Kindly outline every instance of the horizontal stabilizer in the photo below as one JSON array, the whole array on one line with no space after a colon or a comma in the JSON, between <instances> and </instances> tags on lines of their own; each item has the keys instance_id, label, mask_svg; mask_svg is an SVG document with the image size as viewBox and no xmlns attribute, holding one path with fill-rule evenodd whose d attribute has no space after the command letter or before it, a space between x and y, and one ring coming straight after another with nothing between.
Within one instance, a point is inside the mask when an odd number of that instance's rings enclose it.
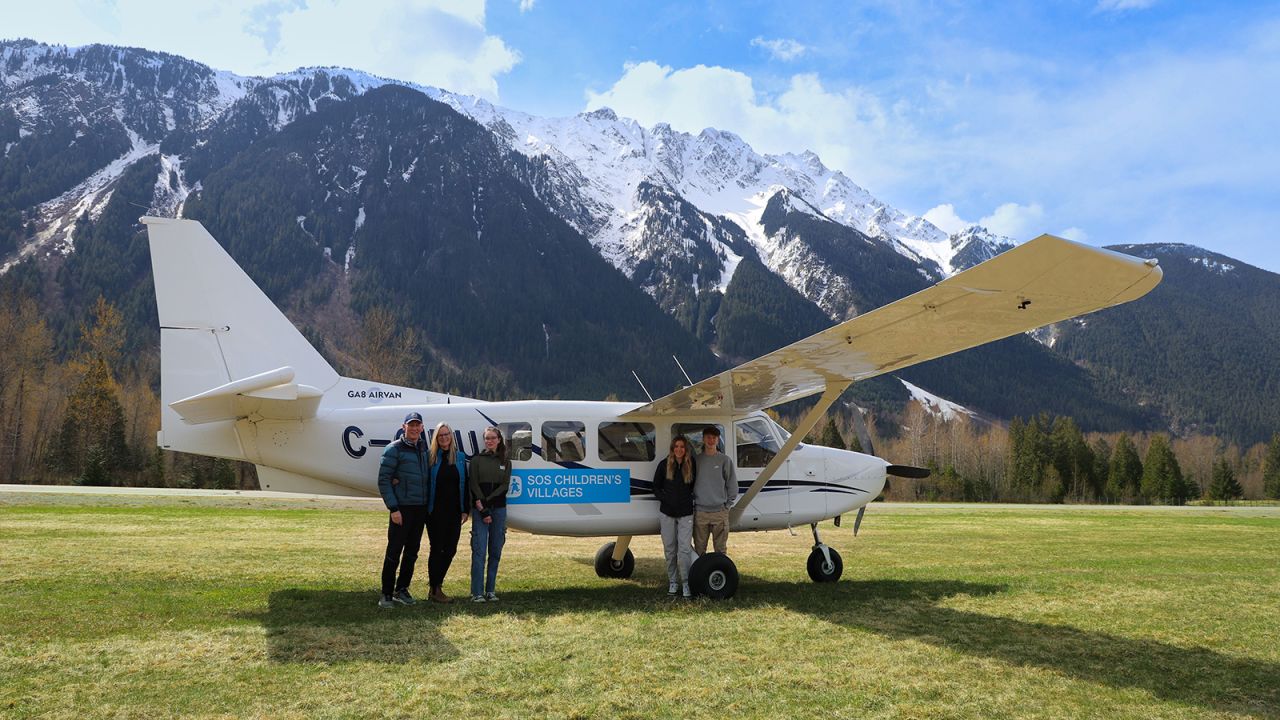
<instances>
[{"instance_id":1,"label":"horizontal stabilizer","mask_svg":"<svg viewBox=\"0 0 1280 720\"><path fill-rule=\"evenodd\" d=\"M318 388L294 383L295 373L293 367L281 367L222 385L169 404L187 425L196 425L243 418L270 420L301 420L314 417L323 394Z\"/></svg>"}]
</instances>

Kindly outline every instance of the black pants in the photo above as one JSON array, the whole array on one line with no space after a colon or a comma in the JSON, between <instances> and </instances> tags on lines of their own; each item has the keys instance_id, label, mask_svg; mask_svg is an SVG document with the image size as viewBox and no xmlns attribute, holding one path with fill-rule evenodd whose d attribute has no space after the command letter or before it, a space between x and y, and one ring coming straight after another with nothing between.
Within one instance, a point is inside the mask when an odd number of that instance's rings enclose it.
<instances>
[{"instance_id":1,"label":"black pants","mask_svg":"<svg viewBox=\"0 0 1280 720\"><path fill-rule=\"evenodd\" d=\"M426 526L430 544L428 563L429 584L433 588L441 587L456 552L460 536L462 514L458 505L450 503L438 503L428 518Z\"/></svg>"},{"instance_id":2,"label":"black pants","mask_svg":"<svg viewBox=\"0 0 1280 720\"><path fill-rule=\"evenodd\" d=\"M394 590L407 589L411 582L427 516L426 506L416 505L403 505L399 507L403 522L398 525L389 520L387 544L382 571L382 594L391 595ZM396 579L396 569L399 564L399 580Z\"/></svg>"}]
</instances>

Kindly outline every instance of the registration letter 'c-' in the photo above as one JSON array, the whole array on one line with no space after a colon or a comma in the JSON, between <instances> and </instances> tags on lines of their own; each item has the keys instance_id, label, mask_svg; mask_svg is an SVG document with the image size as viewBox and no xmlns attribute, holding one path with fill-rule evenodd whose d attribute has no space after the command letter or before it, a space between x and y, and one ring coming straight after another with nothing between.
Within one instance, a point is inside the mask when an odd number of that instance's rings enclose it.
<instances>
[{"instance_id":1,"label":"registration letter 'c-'","mask_svg":"<svg viewBox=\"0 0 1280 720\"><path fill-rule=\"evenodd\" d=\"M359 447L354 447L352 437L358 439L363 437L362 431L357 426L348 426L344 431L342 437L342 443L345 451L350 457L358 459L365 455L367 448L362 442Z\"/></svg>"}]
</instances>

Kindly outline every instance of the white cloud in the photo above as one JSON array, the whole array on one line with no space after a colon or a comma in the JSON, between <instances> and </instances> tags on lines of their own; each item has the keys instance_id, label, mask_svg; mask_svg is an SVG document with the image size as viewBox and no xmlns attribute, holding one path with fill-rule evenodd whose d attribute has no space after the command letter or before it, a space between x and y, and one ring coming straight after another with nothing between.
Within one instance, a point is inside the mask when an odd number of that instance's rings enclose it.
<instances>
[{"instance_id":1,"label":"white cloud","mask_svg":"<svg viewBox=\"0 0 1280 720\"><path fill-rule=\"evenodd\" d=\"M1043 232L1044 208L1039 202L1026 205L1008 202L1000 205L989 214L974 222L963 219L957 212L953 204L947 203L936 206L923 214L924 218L949 234L954 234L974 225L980 226L997 235L1005 236L1020 241L1026 240ZM1087 237L1083 230L1073 227L1061 232L1064 237L1084 241Z\"/></svg>"},{"instance_id":2,"label":"white cloud","mask_svg":"<svg viewBox=\"0 0 1280 720\"><path fill-rule=\"evenodd\" d=\"M531 11L534 7L536 3L536 0L518 0L519 9L521 13L525 13Z\"/></svg>"},{"instance_id":3,"label":"white cloud","mask_svg":"<svg viewBox=\"0 0 1280 720\"><path fill-rule=\"evenodd\" d=\"M1088 242L1089 234L1084 230L1078 227L1073 226L1062 230L1057 233L1060 237L1082 243Z\"/></svg>"},{"instance_id":4,"label":"white cloud","mask_svg":"<svg viewBox=\"0 0 1280 720\"><path fill-rule=\"evenodd\" d=\"M174 53L241 74L270 74L312 65L339 65L497 100L497 79L521 61L518 53L486 30L484 0L415 0L406 3L380 0L357 3L332 0L198 0L176 3L165 0L119 0L101 6L76 0L51 0L39 3L25 3L5 16L5 34L77 46L96 42L135 46Z\"/></svg>"},{"instance_id":5,"label":"white cloud","mask_svg":"<svg viewBox=\"0 0 1280 720\"><path fill-rule=\"evenodd\" d=\"M1044 209L1038 202L1026 206L1011 202L999 206L990 214L980 219L977 223L995 234L1009 237L1019 241L1025 240L1041 232L1040 226L1044 216Z\"/></svg>"},{"instance_id":6,"label":"white cloud","mask_svg":"<svg viewBox=\"0 0 1280 720\"><path fill-rule=\"evenodd\" d=\"M769 40L757 35L751 42L751 47L761 47L767 50L775 60L790 61L796 59L808 50L806 46L793 39L782 38Z\"/></svg>"},{"instance_id":7,"label":"white cloud","mask_svg":"<svg viewBox=\"0 0 1280 720\"><path fill-rule=\"evenodd\" d=\"M946 203L937 206L924 213L923 218L950 235L960 232L972 224L960 218L952 204Z\"/></svg>"},{"instance_id":8,"label":"white cloud","mask_svg":"<svg viewBox=\"0 0 1280 720\"><path fill-rule=\"evenodd\" d=\"M827 165L842 170L870 188L903 179L903 172L920 161L902 132L910 130L907 123L890 122L897 110L884 107L877 97L856 87L828 91L816 74L796 74L779 94L758 93L751 77L736 70L701 65L677 70L651 62L627 65L621 78L602 93L587 92L587 110L609 107L648 126L665 121L678 130L695 133L709 127L731 131L741 136L758 151L773 153L798 152L807 149L817 152Z\"/></svg>"},{"instance_id":9,"label":"white cloud","mask_svg":"<svg viewBox=\"0 0 1280 720\"><path fill-rule=\"evenodd\" d=\"M1096 11L1103 12L1122 12L1132 10L1141 10L1149 8L1156 4L1157 0L1099 0L1096 6Z\"/></svg>"}]
</instances>

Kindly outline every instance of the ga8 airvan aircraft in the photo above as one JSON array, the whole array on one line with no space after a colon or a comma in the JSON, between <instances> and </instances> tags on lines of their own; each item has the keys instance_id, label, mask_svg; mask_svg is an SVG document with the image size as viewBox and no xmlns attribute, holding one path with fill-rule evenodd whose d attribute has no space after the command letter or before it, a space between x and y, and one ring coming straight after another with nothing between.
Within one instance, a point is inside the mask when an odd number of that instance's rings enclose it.
<instances>
[{"instance_id":1,"label":"ga8 airvan aircraft","mask_svg":"<svg viewBox=\"0 0 1280 720\"><path fill-rule=\"evenodd\" d=\"M866 505L882 492L888 474L920 476L918 469L894 466L875 456L800 443L850 383L1142 297L1159 283L1163 274L1155 260L1144 260L1043 235L924 290L650 402L529 401L488 402L340 376L197 221L146 217L161 332L161 428L157 439L161 448L254 463L263 489L296 493L377 496L376 480L382 449L393 441L407 411L421 411L429 427L443 420L453 429L459 447L474 455L484 428L493 424L506 436L514 463L507 518L511 527L535 534L616 537L597 552L596 570L602 577L629 577L634 567L630 538L659 532L658 503L652 494L652 476L673 435L685 435L698 450L703 426L721 428L723 451L736 460L740 495L730 514L732 531L789 529L809 524L815 537L807 568L815 582L836 581L843 570L840 555L820 540L816 523L856 511L855 533ZM696 561L689 577L695 593L721 598L734 594L739 578L732 560L710 552ZM820 398L790 434L763 413L766 408L815 395Z\"/></svg>"}]
</instances>

